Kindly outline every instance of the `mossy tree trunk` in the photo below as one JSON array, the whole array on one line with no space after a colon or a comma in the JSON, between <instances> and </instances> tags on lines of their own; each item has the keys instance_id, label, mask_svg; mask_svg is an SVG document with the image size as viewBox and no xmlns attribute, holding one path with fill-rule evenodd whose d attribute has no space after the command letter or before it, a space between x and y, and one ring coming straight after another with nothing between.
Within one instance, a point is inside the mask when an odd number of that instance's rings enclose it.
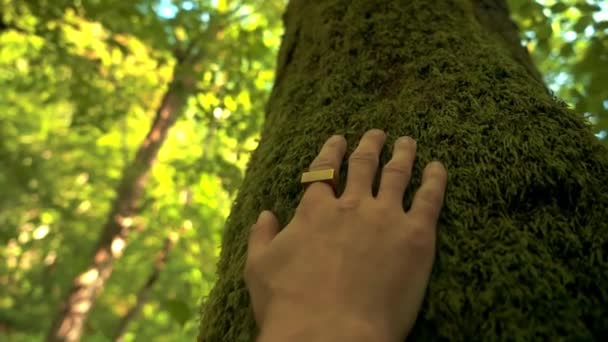
<instances>
[{"instance_id":1,"label":"mossy tree trunk","mask_svg":"<svg viewBox=\"0 0 608 342\"><path fill-rule=\"evenodd\" d=\"M266 122L260 144L252 158L238 197L226 224L218 270L218 282L203 305L199 341L253 341L257 332L242 276L249 228L262 209L273 209L284 226L291 218L303 191L298 179L328 137L336 132L346 135L351 153L363 132L371 128L382 128L389 134L381 162L389 161L392 142L400 135L412 135L419 144L412 184L404 199L404 208L408 208L425 164L436 159L445 163L449 172L448 188L439 226L437 258L424 306L410 340L493 340L498 338L552 340L564 335L588 341L608 333L608 152L597 140L583 118L550 95L524 49L519 45L518 34L503 1L461 0L291 0L284 18L286 30L280 53L274 90L268 103Z\"/></svg>"}]
</instances>

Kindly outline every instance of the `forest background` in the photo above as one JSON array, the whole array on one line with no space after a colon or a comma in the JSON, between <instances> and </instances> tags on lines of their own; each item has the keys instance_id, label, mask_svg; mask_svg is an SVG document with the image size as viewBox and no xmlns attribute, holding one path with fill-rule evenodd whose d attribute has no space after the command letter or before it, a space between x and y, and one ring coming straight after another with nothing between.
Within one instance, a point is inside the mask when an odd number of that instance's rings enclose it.
<instances>
[{"instance_id":1,"label":"forest background","mask_svg":"<svg viewBox=\"0 0 608 342\"><path fill-rule=\"evenodd\" d=\"M119 185L143 172L141 199L130 208L132 214L121 218L120 226L129 230L128 236L111 241L111 253L117 261L97 300L88 303L92 309L83 329L85 341L130 340L194 340L198 332L198 306L214 284L223 225L240 185L250 152L256 148L264 117L264 108L273 83L276 55L281 41L284 0L0 0L0 340L28 341L45 339L74 280L86 269L114 205L126 193ZM608 4L600 0L509 0L512 15L520 30L522 43L530 51L548 86L593 125L596 137L608 146ZM146 159L147 148L158 147L158 157ZM171 117L163 126L158 124L163 112ZM184 101L166 101L173 96Z\"/></svg>"}]
</instances>

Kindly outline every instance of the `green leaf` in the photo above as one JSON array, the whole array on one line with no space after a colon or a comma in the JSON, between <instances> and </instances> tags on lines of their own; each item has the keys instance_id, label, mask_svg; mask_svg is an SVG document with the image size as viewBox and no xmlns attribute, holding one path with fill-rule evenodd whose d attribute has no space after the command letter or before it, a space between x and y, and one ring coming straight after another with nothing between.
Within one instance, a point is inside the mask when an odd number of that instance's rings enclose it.
<instances>
[{"instance_id":1,"label":"green leaf","mask_svg":"<svg viewBox=\"0 0 608 342\"><path fill-rule=\"evenodd\" d=\"M571 43L564 43L560 49L560 55L564 57L569 57L573 55L574 51L573 44Z\"/></svg>"},{"instance_id":2,"label":"green leaf","mask_svg":"<svg viewBox=\"0 0 608 342\"><path fill-rule=\"evenodd\" d=\"M573 27L574 31L578 33L583 33L587 27L593 23L593 17L589 15L585 15L587 16L582 16Z\"/></svg>"},{"instance_id":3,"label":"green leaf","mask_svg":"<svg viewBox=\"0 0 608 342\"><path fill-rule=\"evenodd\" d=\"M536 30L536 33L539 40L547 40L551 37L553 32L552 28L551 23L547 21L548 22L543 22L542 25L539 25Z\"/></svg>"},{"instance_id":4,"label":"green leaf","mask_svg":"<svg viewBox=\"0 0 608 342\"><path fill-rule=\"evenodd\" d=\"M577 7L581 12L586 13L590 13L594 12L601 11L601 7L597 5L593 4L590 4L586 2L580 2L575 5L576 9Z\"/></svg>"},{"instance_id":5,"label":"green leaf","mask_svg":"<svg viewBox=\"0 0 608 342\"><path fill-rule=\"evenodd\" d=\"M565 4L563 2L559 2L555 4L550 8L553 13L560 13L566 11L569 7Z\"/></svg>"},{"instance_id":6,"label":"green leaf","mask_svg":"<svg viewBox=\"0 0 608 342\"><path fill-rule=\"evenodd\" d=\"M596 22L594 26L596 31L600 31L608 29L608 21L606 20L602 20L604 21L600 21Z\"/></svg>"},{"instance_id":7,"label":"green leaf","mask_svg":"<svg viewBox=\"0 0 608 342\"><path fill-rule=\"evenodd\" d=\"M181 325L184 325L192 316L192 311L186 302L177 299L167 300L164 304L165 308L169 313L174 320Z\"/></svg>"}]
</instances>

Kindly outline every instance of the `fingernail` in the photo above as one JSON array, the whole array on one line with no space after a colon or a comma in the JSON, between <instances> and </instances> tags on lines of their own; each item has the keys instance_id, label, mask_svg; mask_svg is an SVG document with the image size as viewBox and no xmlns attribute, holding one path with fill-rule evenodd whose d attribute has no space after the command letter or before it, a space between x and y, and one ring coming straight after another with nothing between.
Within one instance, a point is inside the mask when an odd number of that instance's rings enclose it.
<instances>
[{"instance_id":1,"label":"fingernail","mask_svg":"<svg viewBox=\"0 0 608 342\"><path fill-rule=\"evenodd\" d=\"M409 136L402 136L398 139L401 141L405 142L409 142L416 146L416 140Z\"/></svg>"},{"instance_id":2,"label":"fingernail","mask_svg":"<svg viewBox=\"0 0 608 342\"><path fill-rule=\"evenodd\" d=\"M373 128L375 129L371 129L367 132L369 133L374 134L385 136L386 136L386 133L381 129Z\"/></svg>"}]
</instances>

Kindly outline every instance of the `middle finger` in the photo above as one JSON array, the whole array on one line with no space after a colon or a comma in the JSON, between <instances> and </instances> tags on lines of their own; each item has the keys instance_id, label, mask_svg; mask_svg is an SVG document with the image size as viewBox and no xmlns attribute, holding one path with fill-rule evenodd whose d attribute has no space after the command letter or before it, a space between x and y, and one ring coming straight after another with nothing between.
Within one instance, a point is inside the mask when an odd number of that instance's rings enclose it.
<instances>
[{"instance_id":1,"label":"middle finger","mask_svg":"<svg viewBox=\"0 0 608 342\"><path fill-rule=\"evenodd\" d=\"M375 174L378 167L380 153L386 139L386 134L381 130L377 129L373 129L366 132L363 136L358 146L349 158L349 162L347 180L344 196L353 198L357 198L363 195L372 195L372 186Z\"/></svg>"}]
</instances>

